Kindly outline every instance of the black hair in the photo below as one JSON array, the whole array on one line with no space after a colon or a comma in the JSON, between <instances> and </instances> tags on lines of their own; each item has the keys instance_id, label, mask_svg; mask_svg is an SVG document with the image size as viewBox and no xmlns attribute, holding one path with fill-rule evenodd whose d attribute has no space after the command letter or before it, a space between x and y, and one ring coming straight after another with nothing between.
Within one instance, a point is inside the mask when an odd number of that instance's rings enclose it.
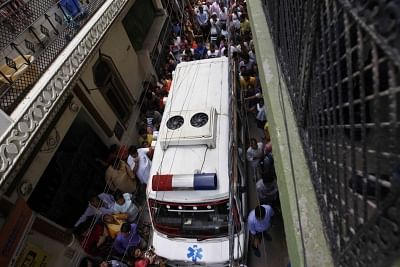
<instances>
[{"instance_id":1,"label":"black hair","mask_svg":"<svg viewBox=\"0 0 400 267\"><path fill-rule=\"evenodd\" d=\"M113 195L115 201L118 201L116 200L120 199L124 198L123 194L120 190L116 190L114 194Z\"/></svg>"},{"instance_id":2,"label":"black hair","mask_svg":"<svg viewBox=\"0 0 400 267\"><path fill-rule=\"evenodd\" d=\"M131 146L130 146L128 150L130 154L136 154L137 152L137 147L133 145Z\"/></svg>"},{"instance_id":3,"label":"black hair","mask_svg":"<svg viewBox=\"0 0 400 267\"><path fill-rule=\"evenodd\" d=\"M119 230L123 233L129 233L131 229L131 227L130 223L123 223L121 227L121 230Z\"/></svg>"},{"instance_id":4,"label":"black hair","mask_svg":"<svg viewBox=\"0 0 400 267\"><path fill-rule=\"evenodd\" d=\"M143 148L145 144L149 145L148 141L144 140L145 141L142 141L141 145Z\"/></svg>"},{"instance_id":5,"label":"black hair","mask_svg":"<svg viewBox=\"0 0 400 267\"><path fill-rule=\"evenodd\" d=\"M142 135L146 133L147 135L147 130L143 128L140 128L138 133L140 134L138 135Z\"/></svg>"},{"instance_id":6,"label":"black hair","mask_svg":"<svg viewBox=\"0 0 400 267\"><path fill-rule=\"evenodd\" d=\"M93 194L89 199L89 202L91 202L96 199L96 200L101 201L97 194Z\"/></svg>"},{"instance_id":7,"label":"black hair","mask_svg":"<svg viewBox=\"0 0 400 267\"><path fill-rule=\"evenodd\" d=\"M247 70L243 71L244 72L240 74L244 77L250 77L252 73L251 71L246 69Z\"/></svg>"},{"instance_id":8,"label":"black hair","mask_svg":"<svg viewBox=\"0 0 400 267\"><path fill-rule=\"evenodd\" d=\"M266 213L265 208L263 206L259 205L255 208L255 217L259 220L264 218Z\"/></svg>"},{"instance_id":9,"label":"black hair","mask_svg":"<svg viewBox=\"0 0 400 267\"><path fill-rule=\"evenodd\" d=\"M88 257L83 257L85 258L82 258L79 264L79 267L87 267L89 266L89 262L91 262L94 267L94 263L92 259Z\"/></svg>"},{"instance_id":10,"label":"black hair","mask_svg":"<svg viewBox=\"0 0 400 267\"><path fill-rule=\"evenodd\" d=\"M275 182L276 176L275 169L272 165L263 176L262 179L262 180L265 186L266 185L271 184L274 180Z\"/></svg>"},{"instance_id":11,"label":"black hair","mask_svg":"<svg viewBox=\"0 0 400 267\"><path fill-rule=\"evenodd\" d=\"M146 113L146 117L154 117L154 110L148 110Z\"/></svg>"},{"instance_id":12,"label":"black hair","mask_svg":"<svg viewBox=\"0 0 400 267\"><path fill-rule=\"evenodd\" d=\"M148 100L151 100L153 97L153 95L151 91L148 91L145 96Z\"/></svg>"}]
</instances>

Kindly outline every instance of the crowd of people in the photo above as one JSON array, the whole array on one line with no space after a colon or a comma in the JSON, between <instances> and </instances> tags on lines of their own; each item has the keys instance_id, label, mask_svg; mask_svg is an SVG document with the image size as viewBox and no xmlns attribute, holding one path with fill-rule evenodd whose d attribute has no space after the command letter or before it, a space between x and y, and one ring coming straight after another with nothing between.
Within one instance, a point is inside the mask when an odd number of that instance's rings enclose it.
<instances>
[{"instance_id":1,"label":"crowd of people","mask_svg":"<svg viewBox=\"0 0 400 267\"><path fill-rule=\"evenodd\" d=\"M187 0L183 19L172 18L172 36L168 42L165 60L159 82L147 81L142 85L145 89L140 99L140 115L137 123L138 133L137 145L128 147L112 145L106 158L96 160L106 168L105 175L106 189L103 193L90 197L87 209L75 224L74 232L88 256L80 262L82 266L165 266L165 261L154 254L152 247L147 245L150 229L149 223L140 218L145 205L146 186L149 178L154 144L157 138L165 103L171 88L172 73L179 62L189 61L226 56L233 57L238 63L239 82L240 90L245 97L246 109L249 119L255 119L263 137L261 143L252 138L247 154L248 165L257 170L257 187L260 203L249 215L249 228L254 241L253 246L257 250L261 235L269 229L278 197L272 154L272 147L269 139L267 118L260 85L253 41L245 1L232 1L228 8L223 1L214 0L203 2L196 2Z\"/></svg>"}]
</instances>

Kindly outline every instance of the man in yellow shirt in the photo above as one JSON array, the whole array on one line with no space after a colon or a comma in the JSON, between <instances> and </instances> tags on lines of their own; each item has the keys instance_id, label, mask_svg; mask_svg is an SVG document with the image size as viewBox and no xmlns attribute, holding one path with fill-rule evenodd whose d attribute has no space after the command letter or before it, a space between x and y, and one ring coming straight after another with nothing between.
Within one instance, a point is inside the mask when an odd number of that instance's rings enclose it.
<instances>
[{"instance_id":1,"label":"man in yellow shirt","mask_svg":"<svg viewBox=\"0 0 400 267\"><path fill-rule=\"evenodd\" d=\"M247 19L245 14L242 14L240 18L240 31L241 35L243 35L249 33L251 30L251 28L249 20Z\"/></svg>"},{"instance_id":2,"label":"man in yellow shirt","mask_svg":"<svg viewBox=\"0 0 400 267\"><path fill-rule=\"evenodd\" d=\"M150 145L153 140L153 135L148 133L147 129L142 128L139 130L138 145L141 146L144 141L148 142Z\"/></svg>"},{"instance_id":3,"label":"man in yellow shirt","mask_svg":"<svg viewBox=\"0 0 400 267\"><path fill-rule=\"evenodd\" d=\"M128 214L124 213L118 213L120 214L115 214L111 215L107 214L103 215L102 219L108 230L110 236L113 240L116 236L118 232L119 233L121 229L122 224L126 223L128 218Z\"/></svg>"}]
</instances>

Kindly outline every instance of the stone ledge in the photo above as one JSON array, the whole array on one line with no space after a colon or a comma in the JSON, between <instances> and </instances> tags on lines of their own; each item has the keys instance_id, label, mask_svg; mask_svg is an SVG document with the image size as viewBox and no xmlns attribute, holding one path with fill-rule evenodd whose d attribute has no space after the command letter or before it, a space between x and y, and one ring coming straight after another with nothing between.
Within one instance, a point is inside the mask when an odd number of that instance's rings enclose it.
<instances>
[{"instance_id":1,"label":"stone ledge","mask_svg":"<svg viewBox=\"0 0 400 267\"><path fill-rule=\"evenodd\" d=\"M316 196L311 179L294 116L287 89L282 77L279 77L275 56L275 52L261 1L246 1L251 20L251 24L260 74L260 78L264 93L264 99L266 104L276 166L277 175L288 250L292 266L322 266L327 267L334 266L329 244L324 232Z\"/></svg>"}]
</instances>

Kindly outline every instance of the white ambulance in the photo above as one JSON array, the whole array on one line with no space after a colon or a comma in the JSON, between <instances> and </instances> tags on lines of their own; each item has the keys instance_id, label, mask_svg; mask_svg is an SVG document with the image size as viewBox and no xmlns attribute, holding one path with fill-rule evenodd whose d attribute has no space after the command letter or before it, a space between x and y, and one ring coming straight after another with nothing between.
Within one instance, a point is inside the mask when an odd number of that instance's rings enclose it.
<instances>
[{"instance_id":1,"label":"white ambulance","mask_svg":"<svg viewBox=\"0 0 400 267\"><path fill-rule=\"evenodd\" d=\"M232 183L243 180L232 177L231 156L232 135L231 92L229 86L229 60L225 57L180 63L174 72L172 88L167 101L155 149L147 191L147 198L153 229L150 243L155 249L156 254L167 259L169 266L228 266L232 260L239 261L244 255L247 248L246 239L246 231L243 219L246 215L245 206L245 194L230 199L230 189L240 187L244 183L231 187Z\"/></svg>"}]
</instances>

